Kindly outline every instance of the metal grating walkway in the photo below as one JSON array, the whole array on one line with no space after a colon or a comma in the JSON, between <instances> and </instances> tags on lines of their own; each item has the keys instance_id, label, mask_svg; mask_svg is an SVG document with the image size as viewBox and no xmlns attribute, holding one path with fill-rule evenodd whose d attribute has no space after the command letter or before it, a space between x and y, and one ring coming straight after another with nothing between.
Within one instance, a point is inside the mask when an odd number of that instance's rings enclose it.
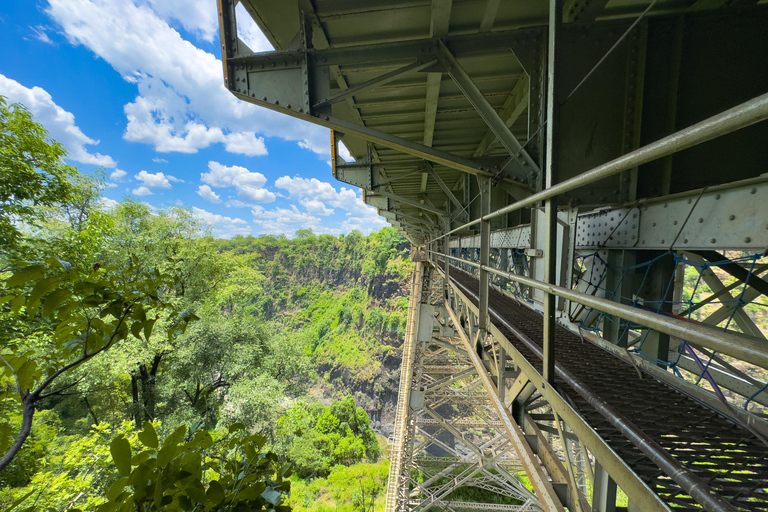
<instances>
[{"instance_id":1,"label":"metal grating walkway","mask_svg":"<svg viewBox=\"0 0 768 512\"><path fill-rule=\"evenodd\" d=\"M618 411L709 485L711 489L740 511L768 511L768 447L750 431L706 407L698 402L558 325L556 336L556 362L566 368L583 385ZM568 384L559 378L555 380L560 394L566 396L582 416L658 495L674 510L693 511L702 508ZM541 358L499 321L502 317L540 347L542 338L542 316L495 290L490 291L489 305L494 323L513 345L541 372L542 364ZM475 304L478 285L476 278L452 266L450 275L453 281L463 289Z\"/></svg>"}]
</instances>

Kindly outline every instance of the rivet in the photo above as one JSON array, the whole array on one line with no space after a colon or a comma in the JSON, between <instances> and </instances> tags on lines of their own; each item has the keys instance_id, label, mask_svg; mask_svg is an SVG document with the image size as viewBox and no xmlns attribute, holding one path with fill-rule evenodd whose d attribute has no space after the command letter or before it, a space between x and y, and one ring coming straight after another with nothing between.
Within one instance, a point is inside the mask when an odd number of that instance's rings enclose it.
<instances>
[{"instance_id":1,"label":"rivet","mask_svg":"<svg viewBox=\"0 0 768 512\"><path fill-rule=\"evenodd\" d=\"M720 194L716 194L715 197L716 200L719 200L721 196Z\"/></svg>"},{"instance_id":2,"label":"rivet","mask_svg":"<svg viewBox=\"0 0 768 512\"><path fill-rule=\"evenodd\" d=\"M656 227L656 223L654 223L656 222L652 223L652 227Z\"/></svg>"},{"instance_id":3,"label":"rivet","mask_svg":"<svg viewBox=\"0 0 768 512\"><path fill-rule=\"evenodd\" d=\"M662 206L665 208L669 207L668 206L666 203Z\"/></svg>"},{"instance_id":4,"label":"rivet","mask_svg":"<svg viewBox=\"0 0 768 512\"><path fill-rule=\"evenodd\" d=\"M690 199L688 199L687 202L687 204L691 204L692 200Z\"/></svg>"},{"instance_id":5,"label":"rivet","mask_svg":"<svg viewBox=\"0 0 768 512\"><path fill-rule=\"evenodd\" d=\"M684 239L684 243L687 244L688 243L688 239Z\"/></svg>"},{"instance_id":6,"label":"rivet","mask_svg":"<svg viewBox=\"0 0 768 512\"><path fill-rule=\"evenodd\" d=\"M716 244L716 239L714 238L713 237L710 241L710 243L714 244L715 242Z\"/></svg>"},{"instance_id":7,"label":"rivet","mask_svg":"<svg viewBox=\"0 0 768 512\"><path fill-rule=\"evenodd\" d=\"M703 223L704 221L704 219L703 218L699 218L698 221L699 223Z\"/></svg>"},{"instance_id":8,"label":"rivet","mask_svg":"<svg viewBox=\"0 0 768 512\"><path fill-rule=\"evenodd\" d=\"M729 220L733 221L736 218L735 215L730 215L729 218Z\"/></svg>"},{"instance_id":9,"label":"rivet","mask_svg":"<svg viewBox=\"0 0 768 512\"><path fill-rule=\"evenodd\" d=\"M664 244L665 242L665 241L663 238L661 241L661 244Z\"/></svg>"},{"instance_id":10,"label":"rivet","mask_svg":"<svg viewBox=\"0 0 768 512\"><path fill-rule=\"evenodd\" d=\"M751 241L751 237L747 237L744 239L745 243L750 243Z\"/></svg>"},{"instance_id":11,"label":"rivet","mask_svg":"<svg viewBox=\"0 0 768 512\"><path fill-rule=\"evenodd\" d=\"M677 225L678 223L677 219L676 221L675 219L673 222L673 225Z\"/></svg>"},{"instance_id":12,"label":"rivet","mask_svg":"<svg viewBox=\"0 0 768 512\"><path fill-rule=\"evenodd\" d=\"M750 191L750 194L754 194L758 191L757 190L756 188L752 188Z\"/></svg>"}]
</instances>

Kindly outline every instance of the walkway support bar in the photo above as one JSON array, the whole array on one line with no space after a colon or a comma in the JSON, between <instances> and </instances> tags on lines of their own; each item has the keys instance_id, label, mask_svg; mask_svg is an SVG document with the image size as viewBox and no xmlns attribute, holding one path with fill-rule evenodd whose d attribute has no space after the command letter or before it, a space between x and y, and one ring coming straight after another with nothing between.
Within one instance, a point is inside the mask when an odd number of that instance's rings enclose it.
<instances>
[{"instance_id":1,"label":"walkway support bar","mask_svg":"<svg viewBox=\"0 0 768 512\"><path fill-rule=\"evenodd\" d=\"M768 92L735 107L624 155L581 174L472 221L442 235L438 239L450 234L463 230L484 220L488 220L520 209L588 184L610 177L619 173L727 134L768 119Z\"/></svg>"},{"instance_id":2,"label":"walkway support bar","mask_svg":"<svg viewBox=\"0 0 768 512\"><path fill-rule=\"evenodd\" d=\"M645 326L681 339L706 347L764 368L768 368L768 352L765 348L765 344L752 339L667 316L604 299L508 272L445 254L439 254L444 257L470 265L479 269L483 267L489 272L530 287L553 294Z\"/></svg>"}]
</instances>

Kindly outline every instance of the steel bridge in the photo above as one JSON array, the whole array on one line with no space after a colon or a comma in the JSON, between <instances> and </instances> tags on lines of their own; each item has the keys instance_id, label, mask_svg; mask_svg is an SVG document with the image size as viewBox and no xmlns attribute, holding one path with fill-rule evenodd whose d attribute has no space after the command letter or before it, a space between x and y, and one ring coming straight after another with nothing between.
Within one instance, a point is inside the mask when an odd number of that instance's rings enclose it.
<instances>
[{"instance_id":1,"label":"steel bridge","mask_svg":"<svg viewBox=\"0 0 768 512\"><path fill-rule=\"evenodd\" d=\"M657 511L667 510L768 511L768 280L768 122L768 48L768 4L759 0L218 0L225 84L237 98L329 128L334 177L363 190L363 198L413 243L414 268L387 492L387 511L434 510ZM276 50L254 54L238 36L238 24L256 23Z\"/></svg>"}]
</instances>

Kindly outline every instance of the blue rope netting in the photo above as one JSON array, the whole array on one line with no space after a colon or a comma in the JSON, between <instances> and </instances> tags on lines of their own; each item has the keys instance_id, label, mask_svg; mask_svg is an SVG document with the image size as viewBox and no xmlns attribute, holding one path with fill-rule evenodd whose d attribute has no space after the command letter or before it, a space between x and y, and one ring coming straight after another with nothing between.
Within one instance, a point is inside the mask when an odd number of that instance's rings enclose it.
<instances>
[{"instance_id":1,"label":"blue rope netting","mask_svg":"<svg viewBox=\"0 0 768 512\"><path fill-rule=\"evenodd\" d=\"M759 253L712 262L698 262L670 252L662 254L646 262L620 268L621 276L610 291L605 285L607 273L616 267L606 260L601 252L597 252L579 255L575 262L585 273L579 276L575 286L581 286L585 293L603 296L608 299L663 314L671 315L663 309L677 305L681 311L679 318L694 322L693 313L706 304L730 307L729 316L717 323L728 330L737 314L745 304L764 307L768 304L744 299L749 286L749 277L753 275L756 265L763 255ZM697 354L685 340L677 339L679 343L676 357L672 361L662 360L643 350L651 330L585 306L574 304L569 312L570 321L578 322L576 317L583 313L582 318L590 319L589 325L583 325L579 328L602 336L609 323L620 332L618 339L627 338L630 330L644 331L640 338L634 340L628 350L669 369L678 377L683 378L683 374L678 366L684 354L688 353L701 369L695 381L697 385L705 378L716 393L725 399L709 370L717 355L715 351L709 352L706 364L702 363ZM653 266L663 261L668 262L672 257L674 265L663 297L669 297L679 265L696 268L697 276L692 289L684 289L684 296L677 300L644 300L636 294L630 297L621 295L622 283L628 273L643 275L637 290L643 290ZM734 263L749 269L746 280L733 288L727 287L727 291L715 293L703 282L703 275L712 268ZM768 389L768 382L749 397L743 405L744 409L761 393ZM698 293L706 291L710 298L697 302ZM735 297L732 293L734 289L739 291Z\"/></svg>"}]
</instances>

